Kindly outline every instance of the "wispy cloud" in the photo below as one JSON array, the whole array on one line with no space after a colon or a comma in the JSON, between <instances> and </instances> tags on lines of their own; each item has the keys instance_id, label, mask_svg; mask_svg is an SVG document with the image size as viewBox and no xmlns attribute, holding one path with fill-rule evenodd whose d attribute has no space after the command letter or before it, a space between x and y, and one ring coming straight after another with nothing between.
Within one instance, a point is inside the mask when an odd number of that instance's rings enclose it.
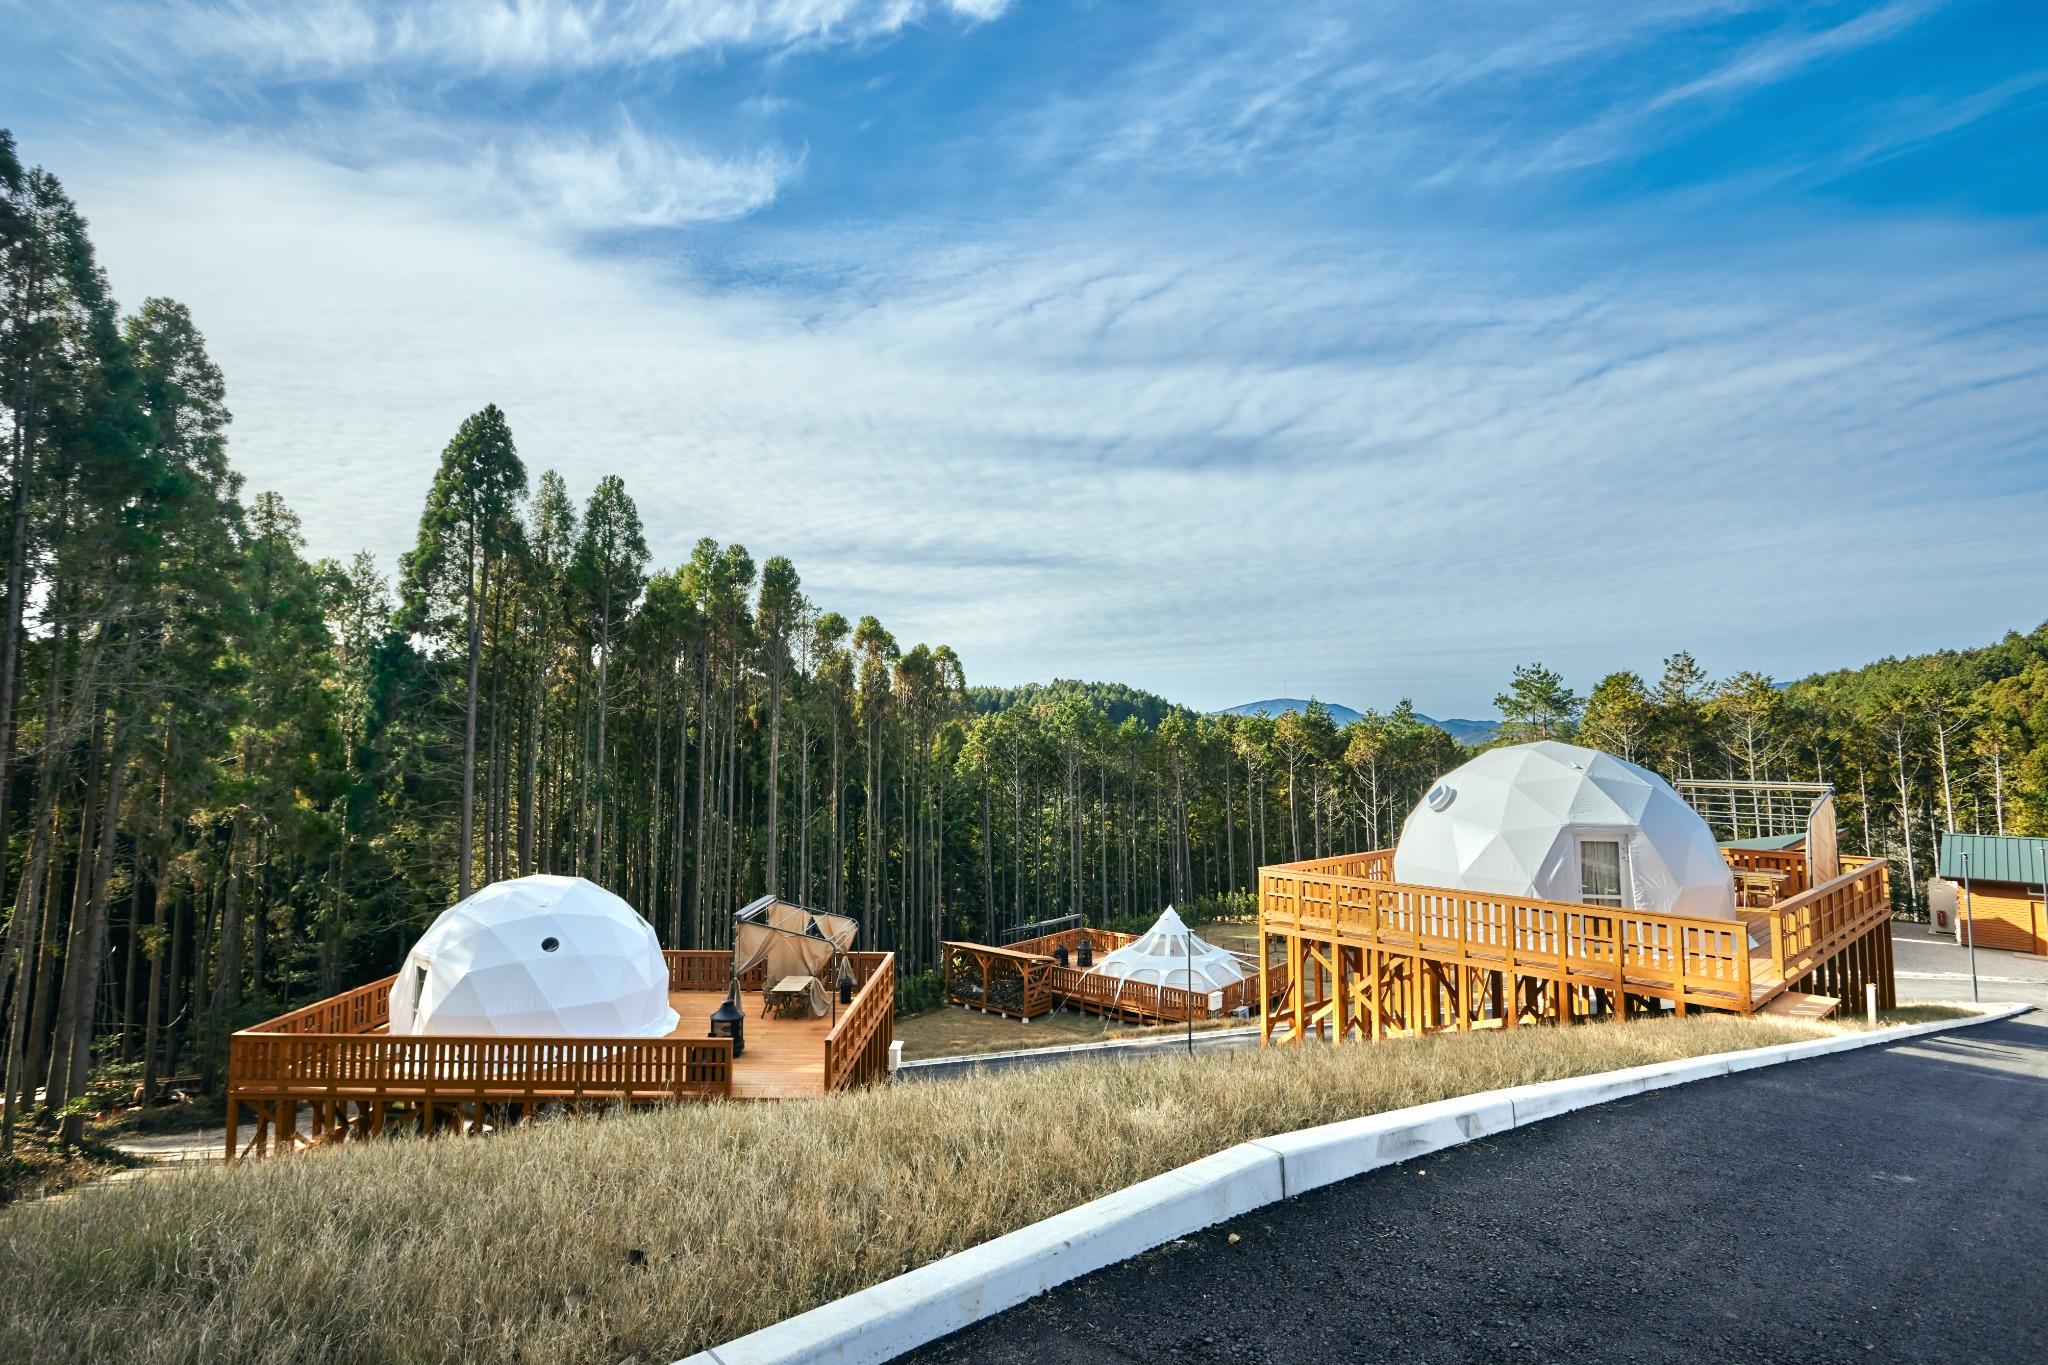
<instances>
[{"instance_id":1,"label":"wispy cloud","mask_svg":"<svg viewBox=\"0 0 2048 1365\"><path fill-rule=\"evenodd\" d=\"M492 154L483 190L501 201L517 200L550 220L572 228L672 227L741 217L767 205L799 168L801 162L771 148L743 158L719 158L647 133L628 121L616 133L602 137L529 134Z\"/></svg>"},{"instance_id":2,"label":"wispy cloud","mask_svg":"<svg viewBox=\"0 0 2048 1365\"><path fill-rule=\"evenodd\" d=\"M864 42L946 16L972 24L997 18L1008 0L617 0L439 0L429 5L373 0L173 0L160 4L108 7L99 26L138 59L153 63L165 54L192 61L227 61L258 77L284 79L329 78L395 68L434 69L457 78L655 64L701 53Z\"/></svg>"},{"instance_id":3,"label":"wispy cloud","mask_svg":"<svg viewBox=\"0 0 2048 1365\"><path fill-rule=\"evenodd\" d=\"M880 612L902 636L954 643L979 681L1077 673L1126 679L1211 704L1282 691L1372 705L1412 692L1431 709L1483 708L1511 664L1538 656L1579 676L1685 645L1717 667L1792 672L1984 634L2048 581L2027 529L2048 518L2047 306L2037 224L1968 221L1939 198L1875 213L1806 186L2031 108L2048 80L2021 61L1955 63L1841 99L1856 56L1940 32L1915 0L1850 0L1795 9L1758 0L1491 0L1015 6L979 0L450 0L450 4L170 2L81 11L76 42L120 43L136 63L16 61L48 108L75 111L64 137L23 140L79 193L123 298L166 292L192 304L233 384L238 463L300 507L317 551L402 548L435 452L468 411L494 400L510 411L530 464L627 478L663 561L703 533L794 556L821 603ZM1797 140L1727 138L1690 178L1627 175L1823 75ZM1791 573L1800 611L1775 610Z\"/></svg>"},{"instance_id":4,"label":"wispy cloud","mask_svg":"<svg viewBox=\"0 0 2048 1365\"><path fill-rule=\"evenodd\" d=\"M859 239L782 235L794 277L834 278L830 288L711 291L625 263L565 257L489 219L401 218L353 177L293 159L191 155L75 176L123 292L164 289L193 303L235 384L239 461L302 508L317 551L402 547L436 448L469 409L504 403L532 464L561 466L578 487L619 472L641 501L657 558L678 559L703 532L794 555L819 601L877 610L908 638L947 639L990 681L1072 671L1151 682L1197 702L1238 700L1284 652L1302 687L1364 703L1412 692L1448 706L1483 705L1490 691L1461 689L1536 654L1578 673L1688 645L1718 667L1757 664L1781 673L1857 657L1875 629L1891 648L1950 632L1960 536L1986 546L1968 570L2040 585L2039 571L1982 530L1987 507L2016 526L2048 515L2048 491L2027 470L2048 423L2034 387L2003 381L2048 362L2047 308L2021 243L1939 227L1900 240L1802 245L1615 271L1613 241L1521 238L1510 262L1493 240L1387 234L1319 240L1238 230L1226 247L1156 225L1109 240L1040 218L967 246L899 230ZM1803 566L1802 632L1772 634L1745 608L1781 594L1789 547ZM1354 612L1373 649L1301 653L1336 611ZM1941 495L1966 460L1984 491L1962 510ZM1971 262L1930 279L1912 261Z\"/></svg>"},{"instance_id":5,"label":"wispy cloud","mask_svg":"<svg viewBox=\"0 0 2048 1365\"><path fill-rule=\"evenodd\" d=\"M1745 48L1733 59L1700 76L1668 88L1646 102L1645 109L1654 111L1693 101L1718 97L1779 82L1820 62L1891 39L1941 8L1937 0L1901 0L1854 16L1838 24L1810 31L1792 30L1773 34Z\"/></svg>"}]
</instances>

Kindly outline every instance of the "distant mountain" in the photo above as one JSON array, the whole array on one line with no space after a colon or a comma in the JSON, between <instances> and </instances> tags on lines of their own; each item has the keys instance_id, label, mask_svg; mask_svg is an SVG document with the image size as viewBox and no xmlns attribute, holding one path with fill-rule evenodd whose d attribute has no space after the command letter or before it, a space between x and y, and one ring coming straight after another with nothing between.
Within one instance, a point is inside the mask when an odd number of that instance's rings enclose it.
<instances>
[{"instance_id":1,"label":"distant mountain","mask_svg":"<svg viewBox=\"0 0 2048 1365\"><path fill-rule=\"evenodd\" d=\"M1291 698L1277 698L1247 703L1223 709L1219 714L1273 716L1305 710L1310 703L1305 699ZM1326 702L1322 704L1340 728L1361 719L1362 713L1343 705Z\"/></svg>"},{"instance_id":2,"label":"distant mountain","mask_svg":"<svg viewBox=\"0 0 2048 1365\"><path fill-rule=\"evenodd\" d=\"M1467 719L1437 719L1417 712L1417 718L1444 731L1462 744L1477 746L1492 741L1498 733L1499 722ZM1307 709L1308 700L1296 698L1273 698L1225 708L1222 714L1274 716ZM1322 704L1340 728L1362 718L1362 714L1354 709L1340 704L1324 702Z\"/></svg>"},{"instance_id":3,"label":"distant mountain","mask_svg":"<svg viewBox=\"0 0 2048 1365\"><path fill-rule=\"evenodd\" d=\"M1499 734L1500 722L1455 718L1440 720L1418 714L1419 718L1443 730L1461 743L1470 746L1478 746L1492 742Z\"/></svg>"}]
</instances>

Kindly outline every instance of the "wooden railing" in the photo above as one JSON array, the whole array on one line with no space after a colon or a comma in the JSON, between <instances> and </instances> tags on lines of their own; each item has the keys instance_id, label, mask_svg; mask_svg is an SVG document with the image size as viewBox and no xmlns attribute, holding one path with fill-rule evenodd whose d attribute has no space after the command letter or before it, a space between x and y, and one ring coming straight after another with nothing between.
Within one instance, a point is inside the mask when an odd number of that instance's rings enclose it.
<instances>
[{"instance_id":1,"label":"wooden railing","mask_svg":"<svg viewBox=\"0 0 2048 1365\"><path fill-rule=\"evenodd\" d=\"M1888 867L1883 860L1843 856L1843 873L1830 881L1782 901L1765 911L1753 912L1767 928L1772 973L1781 983L1795 980L1891 916Z\"/></svg>"},{"instance_id":2,"label":"wooden railing","mask_svg":"<svg viewBox=\"0 0 2048 1365\"><path fill-rule=\"evenodd\" d=\"M1782 874L1783 880L1777 885L1777 898L1782 901L1807 891L1807 857L1803 850L1765 850L1722 847L1719 851L1732 872L1756 871Z\"/></svg>"},{"instance_id":3,"label":"wooden railing","mask_svg":"<svg viewBox=\"0 0 2048 1365\"><path fill-rule=\"evenodd\" d=\"M1070 955L1077 952L1082 942L1088 942L1093 953L1100 956L1136 941L1137 935L1096 928L1077 927L1007 945L1006 951L1048 957L1052 957L1058 948L1068 948Z\"/></svg>"},{"instance_id":4,"label":"wooden railing","mask_svg":"<svg viewBox=\"0 0 2048 1365\"><path fill-rule=\"evenodd\" d=\"M730 1039L567 1039L556 1037L451 1037L362 1034L347 1036L245 1032L232 1036L230 1050L231 1096L370 1097L381 1099L488 1099L501 1102L593 1098L656 1099L729 1094L733 1075Z\"/></svg>"},{"instance_id":5,"label":"wooden railing","mask_svg":"<svg viewBox=\"0 0 2048 1365\"><path fill-rule=\"evenodd\" d=\"M894 990L893 953L849 953L846 964L859 986L851 1005L845 1007L825 1041L824 1087L828 1091L874 1082L887 1077L888 1053L893 1037Z\"/></svg>"},{"instance_id":6,"label":"wooden railing","mask_svg":"<svg viewBox=\"0 0 2048 1365\"><path fill-rule=\"evenodd\" d=\"M733 956L730 950L664 950L663 955L668 967L670 992L725 992L730 984ZM757 966L742 974L741 990L760 990L765 982L765 964Z\"/></svg>"},{"instance_id":7,"label":"wooden railing","mask_svg":"<svg viewBox=\"0 0 2048 1365\"><path fill-rule=\"evenodd\" d=\"M1677 996L1697 994L1748 1007L1751 967L1746 928L1740 921L1687 917L1416 886L1320 870L1333 860L1261 869L1261 929L1337 939L1350 944L1409 952L1527 975L1568 978L1572 984Z\"/></svg>"},{"instance_id":8,"label":"wooden railing","mask_svg":"<svg viewBox=\"0 0 2048 1365\"><path fill-rule=\"evenodd\" d=\"M1049 978L1050 992L1065 1003L1100 1014L1170 1022L1227 1018L1242 1006L1256 1013L1260 1008L1260 984L1255 968L1251 976L1214 991L1185 989L1120 979L1074 968L1052 968ZM1276 993L1286 986L1285 968L1277 965L1268 972L1268 988ZM1219 1003L1211 1005L1212 994L1220 997Z\"/></svg>"},{"instance_id":9,"label":"wooden railing","mask_svg":"<svg viewBox=\"0 0 2048 1365\"><path fill-rule=\"evenodd\" d=\"M388 1026L390 990L397 977L393 975L251 1026L245 1031L270 1034L362 1034Z\"/></svg>"}]
</instances>

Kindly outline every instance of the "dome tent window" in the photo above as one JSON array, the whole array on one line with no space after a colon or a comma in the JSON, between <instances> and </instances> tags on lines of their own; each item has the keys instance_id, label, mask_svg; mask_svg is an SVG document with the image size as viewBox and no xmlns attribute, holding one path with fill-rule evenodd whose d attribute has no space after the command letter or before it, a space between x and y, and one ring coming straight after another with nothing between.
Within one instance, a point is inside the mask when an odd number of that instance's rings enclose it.
<instances>
[{"instance_id":1,"label":"dome tent window","mask_svg":"<svg viewBox=\"0 0 2048 1365\"><path fill-rule=\"evenodd\" d=\"M1585 904L1618 908L1625 906L1623 857L1621 842L1611 839L1582 839L1579 844L1581 894L1578 899Z\"/></svg>"}]
</instances>

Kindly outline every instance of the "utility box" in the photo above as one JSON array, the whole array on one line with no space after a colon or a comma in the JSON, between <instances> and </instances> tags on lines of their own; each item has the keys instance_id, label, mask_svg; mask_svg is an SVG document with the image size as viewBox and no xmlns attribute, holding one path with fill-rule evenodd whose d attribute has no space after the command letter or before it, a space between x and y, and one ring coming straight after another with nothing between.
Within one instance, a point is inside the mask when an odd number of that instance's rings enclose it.
<instances>
[{"instance_id":1,"label":"utility box","mask_svg":"<svg viewBox=\"0 0 2048 1365\"><path fill-rule=\"evenodd\" d=\"M1961 909L1960 888L1957 883L1940 877L1929 880L1927 891L1931 920L1931 932L1959 939L1960 933Z\"/></svg>"}]
</instances>

